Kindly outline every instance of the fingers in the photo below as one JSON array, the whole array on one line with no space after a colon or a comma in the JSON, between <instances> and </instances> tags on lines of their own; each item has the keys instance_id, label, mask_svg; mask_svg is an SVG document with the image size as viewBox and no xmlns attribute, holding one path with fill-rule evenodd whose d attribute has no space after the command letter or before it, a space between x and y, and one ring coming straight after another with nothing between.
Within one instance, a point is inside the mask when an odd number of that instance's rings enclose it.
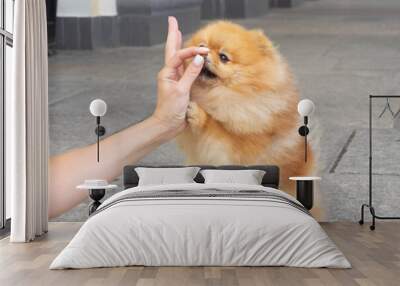
<instances>
[{"instance_id":1,"label":"fingers","mask_svg":"<svg viewBox=\"0 0 400 286\"><path fill-rule=\"evenodd\" d=\"M178 30L178 38L176 51L180 50L182 47L182 35L181 31ZM183 73L184 69L183 65L179 67L178 70L179 77L181 77Z\"/></svg>"},{"instance_id":2,"label":"fingers","mask_svg":"<svg viewBox=\"0 0 400 286\"><path fill-rule=\"evenodd\" d=\"M179 33L178 23L175 17L170 16L169 18L168 16L168 34L165 47L165 63L170 58L176 53L179 39Z\"/></svg>"},{"instance_id":3,"label":"fingers","mask_svg":"<svg viewBox=\"0 0 400 286\"><path fill-rule=\"evenodd\" d=\"M182 34L180 30L178 28L177 34L176 49L176 51L180 50L182 47Z\"/></svg>"},{"instance_id":4,"label":"fingers","mask_svg":"<svg viewBox=\"0 0 400 286\"><path fill-rule=\"evenodd\" d=\"M178 51L168 60L167 61L166 66L170 68L174 68L175 69L183 65L184 61L199 54L202 55L206 55L209 51L209 49L205 47L189 47L191 48L186 48Z\"/></svg>"},{"instance_id":5,"label":"fingers","mask_svg":"<svg viewBox=\"0 0 400 286\"><path fill-rule=\"evenodd\" d=\"M179 85L183 91L189 92L193 83L201 72L204 62L204 58L200 55L196 55L191 63L187 68L184 73L179 82Z\"/></svg>"}]
</instances>

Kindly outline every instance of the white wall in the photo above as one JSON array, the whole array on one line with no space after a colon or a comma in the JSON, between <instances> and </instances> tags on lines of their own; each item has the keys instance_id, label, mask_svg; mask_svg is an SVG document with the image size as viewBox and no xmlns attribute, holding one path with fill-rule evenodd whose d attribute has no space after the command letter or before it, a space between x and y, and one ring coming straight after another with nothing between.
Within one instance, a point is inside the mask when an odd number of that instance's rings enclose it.
<instances>
[{"instance_id":1,"label":"white wall","mask_svg":"<svg viewBox=\"0 0 400 286\"><path fill-rule=\"evenodd\" d=\"M7 98L11 93L12 89L12 73L13 63L12 48L8 46L6 46L6 54L5 67L6 71L5 84L5 92ZM6 202L5 206L6 210L6 219L10 218L11 216L11 189L7 183L6 179L5 192ZM6 100L5 104L5 108L6 110L11 107L9 107L8 103L10 103Z\"/></svg>"},{"instance_id":2,"label":"white wall","mask_svg":"<svg viewBox=\"0 0 400 286\"><path fill-rule=\"evenodd\" d=\"M91 4L92 0L58 0L57 7L57 16L62 17L90 17L92 14L91 8Z\"/></svg>"},{"instance_id":3,"label":"white wall","mask_svg":"<svg viewBox=\"0 0 400 286\"><path fill-rule=\"evenodd\" d=\"M6 20L5 27L8 32L12 33L13 31L13 10L14 2L11 0L6 0L5 3L5 8Z\"/></svg>"},{"instance_id":4,"label":"white wall","mask_svg":"<svg viewBox=\"0 0 400 286\"><path fill-rule=\"evenodd\" d=\"M5 79L6 91L5 96L6 94L5 107L5 112L6 112L12 108L10 105L10 100L7 100L10 98L12 89L12 85L13 61L13 53L12 49L8 46L6 46L6 58L5 62L6 66L6 74ZM7 219L11 217L11 187L10 183L7 179L6 182L5 186L6 190L6 217ZM7 128L9 127L6 120L6 132L5 136L7 136ZM5 178L10 177L6 174L7 172L7 168L5 171ZM7 157L6 155L3 157ZM7 154L7 149L6 152Z\"/></svg>"},{"instance_id":5,"label":"white wall","mask_svg":"<svg viewBox=\"0 0 400 286\"><path fill-rule=\"evenodd\" d=\"M98 7L98 15L103 16L113 16L117 15L117 6L116 1L118 0L96 0L99 2Z\"/></svg>"},{"instance_id":6,"label":"white wall","mask_svg":"<svg viewBox=\"0 0 400 286\"><path fill-rule=\"evenodd\" d=\"M117 15L116 0L58 0L57 9L57 17L85 17L108 16L113 16Z\"/></svg>"},{"instance_id":7,"label":"white wall","mask_svg":"<svg viewBox=\"0 0 400 286\"><path fill-rule=\"evenodd\" d=\"M11 94L11 88L12 86L11 81L12 69L13 63L12 48L6 45L5 73L6 71L5 86L5 94L7 95ZM13 6L14 4L12 0L5 0L5 10L6 20L5 27L8 32L13 33ZM6 184L5 189L5 194L6 200L5 204L6 212L6 219L11 218L11 190ZM6 104L5 108L7 109L7 100L5 104Z\"/></svg>"}]
</instances>

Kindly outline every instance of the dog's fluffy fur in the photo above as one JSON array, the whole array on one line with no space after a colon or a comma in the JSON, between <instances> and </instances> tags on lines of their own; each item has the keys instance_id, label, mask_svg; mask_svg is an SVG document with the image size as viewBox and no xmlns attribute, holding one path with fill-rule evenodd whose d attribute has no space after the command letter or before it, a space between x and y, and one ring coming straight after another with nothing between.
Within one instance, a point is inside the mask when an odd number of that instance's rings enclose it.
<instances>
[{"instance_id":1,"label":"dog's fluffy fur","mask_svg":"<svg viewBox=\"0 0 400 286\"><path fill-rule=\"evenodd\" d=\"M293 195L295 185L288 180L289 176L309 175L313 173L314 167L313 149L309 147L307 164L304 160L304 138L299 135L297 130L301 123L297 110L299 98L291 73L286 62L270 40L259 30L248 30L236 24L225 21L219 21L210 24L199 31L187 42L186 46L204 46L210 49L202 72L192 87L191 100L187 114L188 126L178 138L178 142L186 155L188 164L210 164L214 165L233 164L249 165L258 164L266 164L279 165L281 172L281 188Z\"/></svg>"}]
</instances>

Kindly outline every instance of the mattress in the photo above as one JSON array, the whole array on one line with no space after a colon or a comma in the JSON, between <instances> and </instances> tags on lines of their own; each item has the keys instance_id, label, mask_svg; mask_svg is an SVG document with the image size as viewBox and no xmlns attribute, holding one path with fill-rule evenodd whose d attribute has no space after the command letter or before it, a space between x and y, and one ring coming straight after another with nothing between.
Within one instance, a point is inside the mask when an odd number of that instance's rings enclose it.
<instances>
[{"instance_id":1,"label":"mattress","mask_svg":"<svg viewBox=\"0 0 400 286\"><path fill-rule=\"evenodd\" d=\"M114 267L138 265L151 266L276 266L311 267L350 268L350 264L343 254L330 239L318 223L297 200L283 192L272 188L254 185L224 184L204 184L193 183L187 184L143 186L131 188L116 194L105 201L98 209L83 225L75 236L50 265L50 269Z\"/></svg>"}]
</instances>

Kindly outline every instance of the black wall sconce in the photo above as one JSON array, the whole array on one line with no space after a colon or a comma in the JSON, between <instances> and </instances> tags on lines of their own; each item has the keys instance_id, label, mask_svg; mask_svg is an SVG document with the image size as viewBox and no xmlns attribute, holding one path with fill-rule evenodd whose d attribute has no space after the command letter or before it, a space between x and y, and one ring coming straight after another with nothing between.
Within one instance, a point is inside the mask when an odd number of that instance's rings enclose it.
<instances>
[{"instance_id":1,"label":"black wall sconce","mask_svg":"<svg viewBox=\"0 0 400 286\"><path fill-rule=\"evenodd\" d=\"M99 162L99 151L100 137L105 135L106 131L105 127L101 125L101 117L105 115L107 110L107 105L105 101L101 99L95 99L90 103L90 107L89 108L92 115L96 117L96 125L95 133L97 136L97 162Z\"/></svg>"},{"instance_id":2,"label":"black wall sconce","mask_svg":"<svg viewBox=\"0 0 400 286\"><path fill-rule=\"evenodd\" d=\"M314 111L315 107L314 103L311 100L307 99L303 99L305 100L301 100L298 104L298 112L304 119L304 125L299 128L298 131L300 135L304 137L305 143L305 155L304 153L305 158L305 162L307 162L307 135L308 135L310 131L308 127L308 118Z\"/></svg>"}]
</instances>

